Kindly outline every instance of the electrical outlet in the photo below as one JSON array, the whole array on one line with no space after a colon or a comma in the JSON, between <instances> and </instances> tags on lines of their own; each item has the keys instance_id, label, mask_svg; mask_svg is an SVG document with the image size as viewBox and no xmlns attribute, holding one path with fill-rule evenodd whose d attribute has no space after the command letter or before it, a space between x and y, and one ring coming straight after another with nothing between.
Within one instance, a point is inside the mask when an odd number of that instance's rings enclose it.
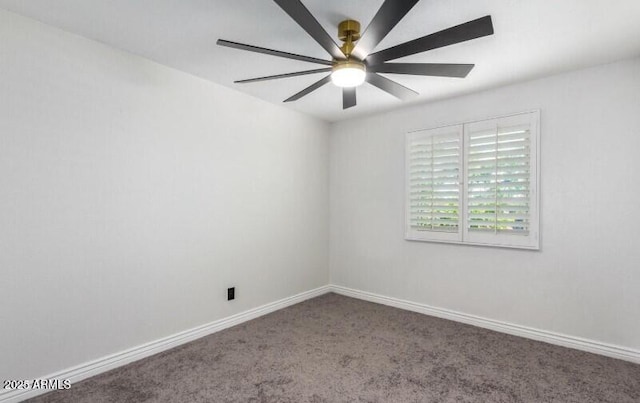
<instances>
[{"instance_id":1,"label":"electrical outlet","mask_svg":"<svg viewBox=\"0 0 640 403\"><path fill-rule=\"evenodd\" d=\"M228 301L236 299L235 298L235 287L230 287L232 288L228 288L227 293L227 299Z\"/></svg>"}]
</instances>

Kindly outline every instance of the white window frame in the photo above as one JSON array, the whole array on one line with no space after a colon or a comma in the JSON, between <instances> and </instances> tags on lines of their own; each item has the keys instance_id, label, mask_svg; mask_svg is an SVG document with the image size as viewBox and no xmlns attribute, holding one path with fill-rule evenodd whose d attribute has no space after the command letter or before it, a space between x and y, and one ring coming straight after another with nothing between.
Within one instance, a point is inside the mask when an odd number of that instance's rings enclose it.
<instances>
[{"instance_id":1,"label":"white window frame","mask_svg":"<svg viewBox=\"0 0 640 403\"><path fill-rule=\"evenodd\" d=\"M540 110L522 112L488 119L484 119L430 129L420 130L407 133L405 137L405 239L412 241L440 242L470 245L539 250L540 244ZM528 122L530 126L530 210L529 235L499 234L485 234L469 232L467 224L468 202L468 183L467 178L468 156L468 130L471 125L477 126L485 124L497 126L524 122ZM443 233L435 231L417 231L412 229L410 223L410 202L409 147L416 138L426 137L443 133L449 133L454 129L460 131L461 151L461 166L459 179L460 189L458 233Z\"/></svg>"}]
</instances>

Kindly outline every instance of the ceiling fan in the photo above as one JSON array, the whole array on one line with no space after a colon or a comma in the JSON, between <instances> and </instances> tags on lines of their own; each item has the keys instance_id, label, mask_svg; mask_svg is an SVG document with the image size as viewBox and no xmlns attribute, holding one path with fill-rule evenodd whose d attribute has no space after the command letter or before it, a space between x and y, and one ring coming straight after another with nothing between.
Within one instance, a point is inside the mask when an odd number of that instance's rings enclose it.
<instances>
[{"instance_id":1,"label":"ceiling fan","mask_svg":"<svg viewBox=\"0 0 640 403\"><path fill-rule=\"evenodd\" d=\"M345 20L338 25L338 37L344 43L339 47L300 0L273 0L319 44L328 52L333 60L326 60L219 39L216 44L222 46L323 65L329 67L235 81L235 83L248 83L320 73L331 73L320 80L285 100L284 102L295 101L323 86L331 81L343 90L343 110L356 105L356 87L366 82L402 100L417 96L418 93L377 73L406 74L415 75L465 78L474 66L473 64L394 63L387 61L494 34L491 16L487 16L382 50L372 53L374 49L419 0L385 0L368 27L360 35L360 22L353 20Z\"/></svg>"}]
</instances>

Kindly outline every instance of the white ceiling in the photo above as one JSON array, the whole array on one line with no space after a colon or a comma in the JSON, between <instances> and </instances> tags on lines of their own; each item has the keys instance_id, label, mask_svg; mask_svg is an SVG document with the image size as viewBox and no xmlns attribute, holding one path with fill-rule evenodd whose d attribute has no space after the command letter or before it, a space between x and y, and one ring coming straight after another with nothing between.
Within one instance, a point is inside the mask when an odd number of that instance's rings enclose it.
<instances>
[{"instance_id":1,"label":"white ceiling","mask_svg":"<svg viewBox=\"0 0 640 403\"><path fill-rule=\"evenodd\" d=\"M234 80L319 68L323 66L216 46L215 41L220 38L329 60L322 48L314 41L271 0L0 0L0 7L110 45L277 104L321 78L315 75L248 84L233 84ZM426 102L592 65L600 64L640 55L640 0L477 0L471 1L421 0L376 49L381 49L487 15L492 15L495 35L412 56L397 61L440 63L475 63L476 67L466 79L421 77L394 75L387 76L419 92L420 96L411 103ZM329 84L296 102L284 104L288 107L330 121L335 121L407 105L367 83L358 88L358 105L343 112L341 90ZM345 18L360 20L364 30L383 0L303 0L303 2L331 35L335 37L338 23Z\"/></svg>"}]
</instances>

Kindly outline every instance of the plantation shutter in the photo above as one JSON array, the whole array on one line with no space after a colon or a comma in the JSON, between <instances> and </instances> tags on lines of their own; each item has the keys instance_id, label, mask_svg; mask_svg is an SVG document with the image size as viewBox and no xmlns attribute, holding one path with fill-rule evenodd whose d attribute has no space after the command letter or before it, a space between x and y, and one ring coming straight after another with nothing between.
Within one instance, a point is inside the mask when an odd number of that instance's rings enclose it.
<instances>
[{"instance_id":1,"label":"plantation shutter","mask_svg":"<svg viewBox=\"0 0 640 403\"><path fill-rule=\"evenodd\" d=\"M468 244L533 249L539 249L539 203L538 182L539 160L539 111L457 125L408 133L406 137L405 164L405 238L409 240L452 242Z\"/></svg>"},{"instance_id":2,"label":"plantation shutter","mask_svg":"<svg viewBox=\"0 0 640 403\"><path fill-rule=\"evenodd\" d=\"M460 181L462 173L462 126L449 127L410 133L407 138L406 162L407 166L407 225L406 232L407 238L426 240L460 240L461 196L461 190Z\"/></svg>"},{"instance_id":3,"label":"plantation shutter","mask_svg":"<svg viewBox=\"0 0 640 403\"><path fill-rule=\"evenodd\" d=\"M466 211L464 222L464 239L469 242L495 244L509 246L537 247L537 220L536 185L537 181L536 162L537 142L533 134L537 129L533 114L522 114L504 118L472 123L465 125L465 143L466 171L465 179Z\"/></svg>"}]
</instances>

